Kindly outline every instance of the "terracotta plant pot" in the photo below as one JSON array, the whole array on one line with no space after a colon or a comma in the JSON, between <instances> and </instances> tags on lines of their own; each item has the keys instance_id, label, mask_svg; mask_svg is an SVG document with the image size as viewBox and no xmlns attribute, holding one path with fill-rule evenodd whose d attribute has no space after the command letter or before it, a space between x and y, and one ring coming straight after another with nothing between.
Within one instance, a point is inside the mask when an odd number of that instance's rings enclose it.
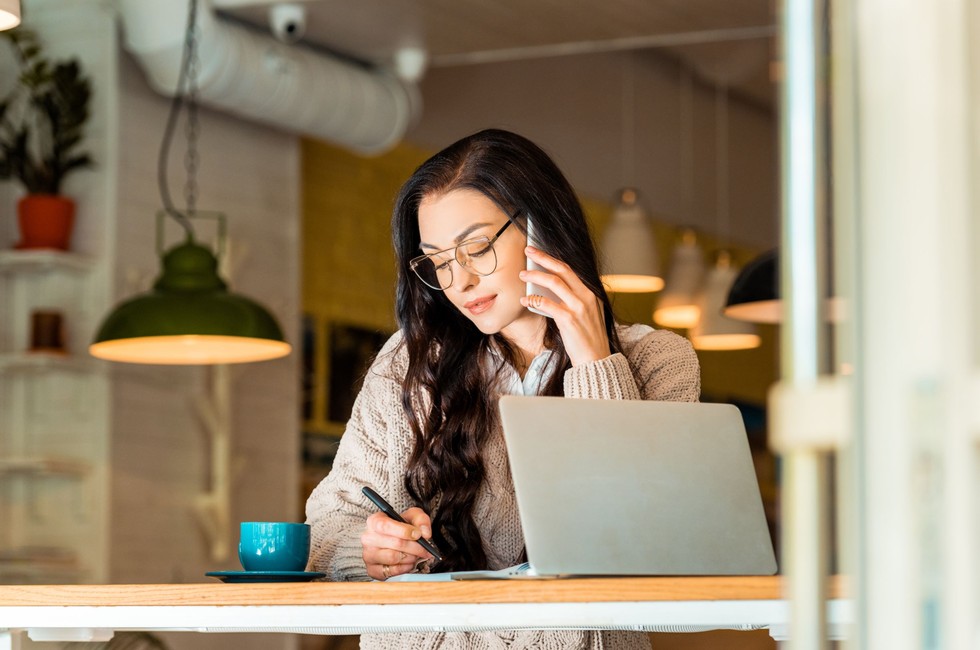
<instances>
[{"instance_id":1,"label":"terracotta plant pot","mask_svg":"<svg viewBox=\"0 0 980 650\"><path fill-rule=\"evenodd\" d=\"M32 249L43 248L63 250L69 250L75 212L75 202L71 199L60 195L30 194L20 199L18 203L18 221L22 240L16 245L16 249Z\"/></svg>"}]
</instances>

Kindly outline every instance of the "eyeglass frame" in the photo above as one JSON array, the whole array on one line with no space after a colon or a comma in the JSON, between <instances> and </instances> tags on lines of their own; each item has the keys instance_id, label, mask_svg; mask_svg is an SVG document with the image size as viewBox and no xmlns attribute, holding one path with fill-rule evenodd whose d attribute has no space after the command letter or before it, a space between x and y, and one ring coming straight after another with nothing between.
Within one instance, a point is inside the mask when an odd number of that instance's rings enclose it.
<instances>
[{"instance_id":1,"label":"eyeglass frame","mask_svg":"<svg viewBox=\"0 0 980 650\"><path fill-rule=\"evenodd\" d=\"M453 251L453 257L446 262L454 261L462 268L467 268L458 260L457 253L459 247L486 240L488 247L494 255L494 268L489 273L483 274L471 269L467 270L480 277L487 277L496 271L498 261L496 251L493 247L495 243L508 227L514 223L514 219L521 213L519 208L513 215L509 215L507 220L492 237L483 236L461 242L455 246L412 258L408 263L409 267L420 281L429 288L438 291L444 291L452 287L455 278L453 274L451 265L449 266L450 276L450 283L445 287L434 287L423 279L417 268L419 264L435 255Z\"/></svg>"}]
</instances>

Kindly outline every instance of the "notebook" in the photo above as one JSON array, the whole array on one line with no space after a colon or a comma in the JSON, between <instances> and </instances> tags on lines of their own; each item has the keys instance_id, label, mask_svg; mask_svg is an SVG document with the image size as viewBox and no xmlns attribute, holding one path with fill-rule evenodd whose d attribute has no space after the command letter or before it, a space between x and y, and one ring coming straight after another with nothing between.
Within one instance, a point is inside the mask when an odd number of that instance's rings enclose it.
<instances>
[{"instance_id":1,"label":"notebook","mask_svg":"<svg viewBox=\"0 0 980 650\"><path fill-rule=\"evenodd\" d=\"M721 404L504 396L499 403L529 564L517 573L544 576L579 575L766 575L776 573L776 563L743 421L736 406Z\"/></svg>"}]
</instances>

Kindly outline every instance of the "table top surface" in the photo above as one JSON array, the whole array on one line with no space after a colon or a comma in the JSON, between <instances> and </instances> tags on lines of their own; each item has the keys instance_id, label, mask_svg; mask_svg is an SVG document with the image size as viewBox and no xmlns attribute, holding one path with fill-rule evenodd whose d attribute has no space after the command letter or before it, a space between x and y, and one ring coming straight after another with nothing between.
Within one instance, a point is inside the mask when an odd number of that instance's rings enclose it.
<instances>
[{"instance_id":1,"label":"table top surface","mask_svg":"<svg viewBox=\"0 0 980 650\"><path fill-rule=\"evenodd\" d=\"M168 584L32 585L0 585L0 607L143 606L264 606L384 604L622 602L776 600L784 599L782 578L778 576L712 576L708 577L644 577L490 580L442 582L338 582L227 584L218 583ZM845 586L843 577L833 576L828 583L828 598L844 598Z\"/></svg>"}]
</instances>

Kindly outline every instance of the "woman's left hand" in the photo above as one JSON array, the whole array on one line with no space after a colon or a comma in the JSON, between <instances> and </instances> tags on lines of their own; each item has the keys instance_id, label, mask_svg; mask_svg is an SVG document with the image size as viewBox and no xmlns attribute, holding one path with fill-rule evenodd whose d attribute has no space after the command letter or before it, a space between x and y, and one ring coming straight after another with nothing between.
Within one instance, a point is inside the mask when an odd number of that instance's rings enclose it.
<instances>
[{"instance_id":1,"label":"woman's left hand","mask_svg":"<svg viewBox=\"0 0 980 650\"><path fill-rule=\"evenodd\" d=\"M525 250L527 257L548 271L526 270L520 273L521 279L551 290L562 302L557 302L546 297L534 295L521 297L521 304L526 307L531 306L552 316L560 331L565 348L573 366L582 364L608 357L610 353L609 342L605 327L604 315L600 301L584 284L568 265L529 245Z\"/></svg>"}]
</instances>

